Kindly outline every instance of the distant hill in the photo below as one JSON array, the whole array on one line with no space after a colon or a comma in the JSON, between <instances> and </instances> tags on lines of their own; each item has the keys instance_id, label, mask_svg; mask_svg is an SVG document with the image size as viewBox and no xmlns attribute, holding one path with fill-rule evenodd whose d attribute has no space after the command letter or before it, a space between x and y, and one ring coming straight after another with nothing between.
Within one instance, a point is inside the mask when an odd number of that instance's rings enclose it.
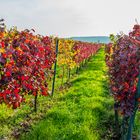
<instances>
[{"instance_id":1,"label":"distant hill","mask_svg":"<svg viewBox=\"0 0 140 140\"><path fill-rule=\"evenodd\" d=\"M110 41L109 37L105 36L90 36L88 37L71 37L71 39L80 41L89 42L95 42L98 43L96 42L103 43L109 43Z\"/></svg>"}]
</instances>

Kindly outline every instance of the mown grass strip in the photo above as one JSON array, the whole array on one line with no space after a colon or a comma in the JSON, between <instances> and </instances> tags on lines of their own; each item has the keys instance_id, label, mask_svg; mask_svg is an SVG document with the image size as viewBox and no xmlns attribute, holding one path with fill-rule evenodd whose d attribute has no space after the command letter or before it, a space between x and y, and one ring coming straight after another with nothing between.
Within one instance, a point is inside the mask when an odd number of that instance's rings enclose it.
<instances>
[{"instance_id":1,"label":"mown grass strip","mask_svg":"<svg viewBox=\"0 0 140 140\"><path fill-rule=\"evenodd\" d=\"M58 103L48 110L45 116L42 121L32 127L32 130L21 138L21 139L32 140L37 140L35 139L44 140L73 140L96 140L107 139L111 138L113 134L112 130L113 130L114 121L113 102L113 98L109 94L107 81L106 74L106 67L104 59L104 51L102 48L98 53L98 54L94 56L83 70L81 70L79 76L74 78L71 82L72 85L67 92L63 92L65 94L54 97L57 102Z\"/></svg>"}]
</instances>

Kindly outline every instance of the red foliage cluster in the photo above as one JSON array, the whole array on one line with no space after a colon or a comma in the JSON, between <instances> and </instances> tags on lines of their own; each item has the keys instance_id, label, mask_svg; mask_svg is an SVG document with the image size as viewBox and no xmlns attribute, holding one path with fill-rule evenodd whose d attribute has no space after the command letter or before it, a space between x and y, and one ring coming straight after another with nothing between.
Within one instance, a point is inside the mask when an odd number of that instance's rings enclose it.
<instances>
[{"instance_id":1,"label":"red foliage cluster","mask_svg":"<svg viewBox=\"0 0 140 140\"><path fill-rule=\"evenodd\" d=\"M118 107L122 115L123 114L125 116L129 116L133 113L136 100L139 100L139 98L136 99L137 88L138 80L138 76L140 73L140 29L140 25L135 25L132 32L131 31L128 37L127 35L119 36L117 37L117 41L111 44L111 43L107 45L106 50L106 62L109 68L110 82L110 87L113 94L116 102L118 103Z\"/></svg>"},{"instance_id":2,"label":"red foliage cluster","mask_svg":"<svg viewBox=\"0 0 140 140\"><path fill-rule=\"evenodd\" d=\"M79 64L86 59L87 59L91 56L95 54L96 54L96 52L100 49L101 45L101 44L90 43L84 42L76 42L74 46L74 50L78 52L77 53L75 56L75 58L74 58L76 63Z\"/></svg>"},{"instance_id":3,"label":"red foliage cluster","mask_svg":"<svg viewBox=\"0 0 140 140\"><path fill-rule=\"evenodd\" d=\"M0 103L4 102L10 106L13 106L13 108L17 108L23 100L23 96L26 94L31 94L36 95L39 93L45 96L47 95L47 86L46 80L49 76L47 70L48 72L51 68L55 60L55 52L51 44L51 39L48 37L42 37L34 35L31 31L27 30L25 30L20 32L15 29L13 29L3 34L0 39Z\"/></svg>"},{"instance_id":4,"label":"red foliage cluster","mask_svg":"<svg viewBox=\"0 0 140 140\"><path fill-rule=\"evenodd\" d=\"M28 31L30 30L19 31L15 28L12 29L8 31L4 28L3 20L0 20L0 103L5 103L9 106L11 106L15 108L19 107L22 101L24 101L24 95L29 94L36 96L39 94L45 96L49 95L48 94L48 86L47 79L50 79L52 72L52 66L54 63L56 59L55 49L54 44L54 40L48 37L44 37L39 35L34 35L34 30ZM75 51L75 60L78 64L89 57L97 52L101 45L88 43L77 42L74 47L75 48L71 51Z\"/></svg>"}]
</instances>

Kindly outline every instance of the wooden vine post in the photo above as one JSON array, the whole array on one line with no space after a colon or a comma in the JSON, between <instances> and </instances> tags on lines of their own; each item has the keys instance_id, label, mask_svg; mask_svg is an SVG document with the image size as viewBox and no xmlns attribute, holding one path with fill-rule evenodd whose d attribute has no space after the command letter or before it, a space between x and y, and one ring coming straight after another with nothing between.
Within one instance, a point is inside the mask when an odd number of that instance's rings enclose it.
<instances>
[{"instance_id":1,"label":"wooden vine post","mask_svg":"<svg viewBox=\"0 0 140 140\"><path fill-rule=\"evenodd\" d=\"M61 86L63 86L64 80L65 69L63 65L62 68L62 77Z\"/></svg>"},{"instance_id":2,"label":"wooden vine post","mask_svg":"<svg viewBox=\"0 0 140 140\"><path fill-rule=\"evenodd\" d=\"M119 121L118 108L118 103L116 101L114 104L114 110L115 116L115 120L116 132L118 136L119 134Z\"/></svg>"},{"instance_id":3,"label":"wooden vine post","mask_svg":"<svg viewBox=\"0 0 140 140\"><path fill-rule=\"evenodd\" d=\"M70 67L67 68L68 72L68 84L70 81L70 77L71 71Z\"/></svg>"},{"instance_id":4,"label":"wooden vine post","mask_svg":"<svg viewBox=\"0 0 140 140\"><path fill-rule=\"evenodd\" d=\"M37 112L37 103L38 93L36 93L34 101L34 112Z\"/></svg>"},{"instance_id":5,"label":"wooden vine post","mask_svg":"<svg viewBox=\"0 0 140 140\"><path fill-rule=\"evenodd\" d=\"M79 70L79 69L78 65L76 69L76 74L78 74Z\"/></svg>"},{"instance_id":6,"label":"wooden vine post","mask_svg":"<svg viewBox=\"0 0 140 140\"><path fill-rule=\"evenodd\" d=\"M56 58L54 66L54 73L52 86L52 90L51 94L53 97L54 92L55 84L56 73L57 63L58 49L59 41L60 40L56 39Z\"/></svg>"}]
</instances>

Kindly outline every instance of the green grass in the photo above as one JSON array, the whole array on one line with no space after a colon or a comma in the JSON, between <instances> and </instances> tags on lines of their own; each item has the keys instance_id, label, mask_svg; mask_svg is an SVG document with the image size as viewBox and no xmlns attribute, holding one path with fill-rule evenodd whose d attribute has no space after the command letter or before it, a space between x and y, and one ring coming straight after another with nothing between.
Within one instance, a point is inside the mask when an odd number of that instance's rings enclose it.
<instances>
[{"instance_id":1,"label":"green grass","mask_svg":"<svg viewBox=\"0 0 140 140\"><path fill-rule=\"evenodd\" d=\"M107 70L104 59L105 55L103 47L88 63L85 67L80 70L78 75L74 75L69 84L63 87L64 88L59 88L61 84L61 78L59 77L59 73L63 72L59 66L58 69L56 79L56 87L55 93L53 97L38 97L38 112L33 114L33 103L29 100L33 98L32 97L27 100L31 104L25 104L21 106L21 108L14 110L7 108L4 104L0 105L0 139L4 138L9 140L13 139L30 140L113 140L114 134L114 114L113 107L114 99L109 95L107 76L106 74ZM135 126L134 127L134 133L140 136L140 113L137 113ZM66 78L67 74L65 70L65 74L64 83L68 79ZM74 73L75 69L71 72ZM51 83L50 86L51 89Z\"/></svg>"},{"instance_id":2,"label":"green grass","mask_svg":"<svg viewBox=\"0 0 140 140\"><path fill-rule=\"evenodd\" d=\"M71 86L67 92L65 92L61 95L54 97L57 102L52 108L47 111L45 117L39 122L33 126L31 132L23 136L21 139L40 140L96 140L107 139L110 137L111 133L108 128L111 122L113 126L114 117L113 116L113 100L108 91L106 73L106 68L104 60L104 52L102 48L97 55L93 57L86 67L82 70L80 72L79 76L75 77L71 82Z\"/></svg>"}]
</instances>

